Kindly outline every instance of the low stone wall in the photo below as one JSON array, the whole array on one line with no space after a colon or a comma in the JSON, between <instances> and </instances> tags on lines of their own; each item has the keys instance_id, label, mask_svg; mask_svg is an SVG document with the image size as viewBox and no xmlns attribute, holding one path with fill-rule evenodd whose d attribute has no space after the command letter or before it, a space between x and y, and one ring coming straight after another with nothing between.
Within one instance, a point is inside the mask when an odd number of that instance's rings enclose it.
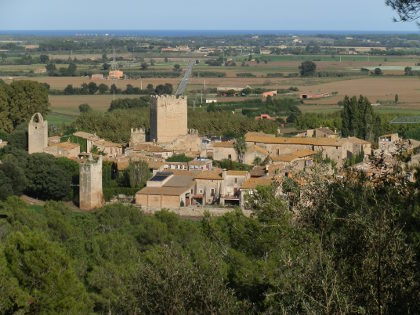
<instances>
[{"instance_id":1,"label":"low stone wall","mask_svg":"<svg viewBox=\"0 0 420 315\"><path fill-rule=\"evenodd\" d=\"M210 213L211 216L222 216L227 213L235 211L235 208L218 208L208 207L210 208L202 207L181 207L183 208L170 209L166 209L170 212L176 213L180 216L185 217L203 217L206 212ZM163 210L160 208L142 208L143 211L148 214L153 214L157 212ZM242 210L243 214L247 217L251 216L252 211L248 210Z\"/></svg>"}]
</instances>

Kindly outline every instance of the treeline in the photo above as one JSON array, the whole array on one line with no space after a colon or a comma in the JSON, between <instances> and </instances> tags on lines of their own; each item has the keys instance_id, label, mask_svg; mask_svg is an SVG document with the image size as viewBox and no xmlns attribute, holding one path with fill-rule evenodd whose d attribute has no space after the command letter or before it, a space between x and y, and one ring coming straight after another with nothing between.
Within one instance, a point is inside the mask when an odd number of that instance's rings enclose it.
<instances>
[{"instance_id":1,"label":"treeline","mask_svg":"<svg viewBox=\"0 0 420 315\"><path fill-rule=\"evenodd\" d=\"M125 110L115 109L105 113L93 111L86 112L81 114L71 126L75 129L95 133L99 136L115 142L126 143L130 140L130 129L142 127L148 130L149 126L149 107L143 107L138 109L123 109Z\"/></svg>"},{"instance_id":2,"label":"treeline","mask_svg":"<svg viewBox=\"0 0 420 315\"><path fill-rule=\"evenodd\" d=\"M110 87L106 84L102 83L98 85L94 82L90 82L88 83L82 83L80 87L75 87L71 84L67 85L62 91L58 90L54 90L50 89L48 93L55 95L87 95L102 94L100 95L109 94L115 94L138 95L146 95L155 94L160 95L173 93L173 87L171 83L160 84L155 87L151 84L147 84L146 89L141 89L130 84L127 84L125 89L118 88L116 84L112 84Z\"/></svg>"},{"instance_id":3,"label":"treeline","mask_svg":"<svg viewBox=\"0 0 420 315\"><path fill-rule=\"evenodd\" d=\"M276 187L259 188L247 201L255 215L249 219L239 211L215 218L205 217L200 221L183 220L176 215L161 211L152 216L144 214L139 208L120 204L110 205L93 213L74 213L62 203L49 202L44 206L29 206L15 197L0 203L0 279L0 313L8 314L15 312L36 314L53 313L84 314L88 313L143 314L293 314L303 313L324 314L418 314L420 310L419 295L419 207L420 197L417 190L419 183L409 184L400 180L398 176L390 178L374 186L363 177L353 176L335 182L319 181L324 175L315 172L302 189L306 190L305 200L293 202L299 215L295 217L289 209L290 204L275 194Z\"/></svg>"},{"instance_id":4,"label":"treeline","mask_svg":"<svg viewBox=\"0 0 420 315\"><path fill-rule=\"evenodd\" d=\"M67 200L76 202L78 197L78 191L74 189L78 185L79 167L78 162L65 158L56 158L51 155L43 153L38 153L29 155L25 148L17 146L13 143L0 150L0 159L2 162L0 165L0 199L4 199L9 196L16 195L18 196L24 193L29 196L37 199L48 200Z\"/></svg>"},{"instance_id":5,"label":"treeline","mask_svg":"<svg viewBox=\"0 0 420 315\"><path fill-rule=\"evenodd\" d=\"M130 128L135 128L142 127L148 130L149 126L149 107L145 105L144 100L132 101L134 105L130 108L132 102L127 100L119 101L114 102L114 108L105 113L89 111L80 114L71 127L76 130L83 130L89 132L94 132L101 137L117 142L127 143L130 138ZM253 118L249 118L241 114L234 114L230 112L215 112L205 113L199 110L195 111L188 111L188 128L197 129L201 135L235 136L244 134L249 131L262 131L268 133L276 133L278 125L275 121L257 120Z\"/></svg>"},{"instance_id":6,"label":"treeline","mask_svg":"<svg viewBox=\"0 0 420 315\"><path fill-rule=\"evenodd\" d=\"M49 104L48 97L48 90L44 85L34 81L21 80L12 82L11 84L7 84L0 80L0 132L10 133L20 124L29 120L34 113L39 112L44 116L48 111Z\"/></svg>"}]
</instances>

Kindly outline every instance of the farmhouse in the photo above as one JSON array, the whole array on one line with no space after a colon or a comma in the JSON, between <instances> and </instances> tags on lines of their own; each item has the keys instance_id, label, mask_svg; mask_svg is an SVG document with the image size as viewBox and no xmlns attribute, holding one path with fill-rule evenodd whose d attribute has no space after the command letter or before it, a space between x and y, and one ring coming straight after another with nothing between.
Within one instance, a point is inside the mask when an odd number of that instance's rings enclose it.
<instances>
[{"instance_id":1,"label":"farmhouse","mask_svg":"<svg viewBox=\"0 0 420 315\"><path fill-rule=\"evenodd\" d=\"M262 95L264 99L268 97L272 97L277 96L278 93L277 90L273 90L273 91L262 92L264 93Z\"/></svg>"},{"instance_id":2,"label":"farmhouse","mask_svg":"<svg viewBox=\"0 0 420 315\"><path fill-rule=\"evenodd\" d=\"M109 72L108 79L113 80L118 80L123 78L124 76L124 75L123 71L119 70L110 70Z\"/></svg>"}]
</instances>

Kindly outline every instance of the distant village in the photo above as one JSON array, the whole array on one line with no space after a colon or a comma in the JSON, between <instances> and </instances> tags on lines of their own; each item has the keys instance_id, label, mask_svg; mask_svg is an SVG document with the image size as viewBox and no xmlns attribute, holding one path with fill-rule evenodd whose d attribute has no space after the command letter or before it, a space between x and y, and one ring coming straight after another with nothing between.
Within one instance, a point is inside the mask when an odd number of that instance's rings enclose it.
<instances>
[{"instance_id":1,"label":"distant village","mask_svg":"<svg viewBox=\"0 0 420 315\"><path fill-rule=\"evenodd\" d=\"M328 162L329 170L325 176L341 176L346 161L360 159L352 168L363 172L368 176L375 176L386 171L387 167L399 163L404 170L408 180L413 180L414 174L410 171L419 164L420 156L413 154L413 149L420 144L415 141L401 139L396 133L379 137L378 149L372 149L372 143L354 137L342 138L338 131L323 127L307 130L292 137L282 137L278 135L250 132L245 135L242 150L236 139L224 140L218 137L204 137L195 130L189 130L187 126L187 99L183 96L168 96L153 96L150 105L150 131L139 127L131 129L131 137L128 144L110 142L91 133L78 131L69 137L64 138L58 136L48 137L48 124L39 113L33 115L28 126L28 154L44 152L59 157L66 157L77 161L80 165L79 208L87 211L102 207L105 203L102 188L102 161L112 162L117 171L124 171L132 161L145 161L153 175L144 188L140 189L130 201L150 212L164 208L170 209L182 215L191 216L204 213L204 209L229 211L235 207L240 207L247 212L246 200L248 196L253 194L257 188L277 184L278 194L282 194L282 182L287 179L291 179L298 183L301 173L310 172L315 164ZM214 165L215 161L239 162L254 167L249 170L235 170L231 167L219 168ZM168 158L182 154L192 159L188 162L169 162ZM397 157L403 152L411 154L410 165L402 163ZM380 167L371 160L376 156L383 162ZM114 200L127 200L127 196L115 196ZM6 146L5 141L0 146Z\"/></svg>"}]
</instances>

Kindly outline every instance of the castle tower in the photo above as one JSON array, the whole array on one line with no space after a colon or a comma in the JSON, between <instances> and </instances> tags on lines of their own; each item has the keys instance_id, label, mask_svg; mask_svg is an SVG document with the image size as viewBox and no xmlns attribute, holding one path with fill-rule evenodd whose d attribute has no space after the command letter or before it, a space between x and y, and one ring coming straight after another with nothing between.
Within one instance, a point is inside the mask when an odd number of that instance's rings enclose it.
<instances>
[{"instance_id":1,"label":"castle tower","mask_svg":"<svg viewBox=\"0 0 420 315\"><path fill-rule=\"evenodd\" d=\"M130 136L129 147L133 147L139 144L145 143L146 141L146 134L145 129L141 128L131 128L131 132Z\"/></svg>"},{"instance_id":2,"label":"castle tower","mask_svg":"<svg viewBox=\"0 0 420 315\"><path fill-rule=\"evenodd\" d=\"M79 208L82 210L91 210L102 207L104 204L104 199L102 187L102 157L100 156L98 160L94 160L90 154L86 161L85 161L80 164L79 197Z\"/></svg>"},{"instance_id":3,"label":"castle tower","mask_svg":"<svg viewBox=\"0 0 420 315\"><path fill-rule=\"evenodd\" d=\"M36 153L42 153L44 149L48 146L48 123L45 119L45 121L40 113L36 113L32 116L28 126L28 150L29 154Z\"/></svg>"},{"instance_id":4,"label":"castle tower","mask_svg":"<svg viewBox=\"0 0 420 315\"><path fill-rule=\"evenodd\" d=\"M150 114L150 141L155 141L159 143L166 143L171 142L180 136L187 135L188 132L187 127L187 98L182 96L178 97L171 95L167 95L165 96L153 96L151 101Z\"/></svg>"}]
</instances>

